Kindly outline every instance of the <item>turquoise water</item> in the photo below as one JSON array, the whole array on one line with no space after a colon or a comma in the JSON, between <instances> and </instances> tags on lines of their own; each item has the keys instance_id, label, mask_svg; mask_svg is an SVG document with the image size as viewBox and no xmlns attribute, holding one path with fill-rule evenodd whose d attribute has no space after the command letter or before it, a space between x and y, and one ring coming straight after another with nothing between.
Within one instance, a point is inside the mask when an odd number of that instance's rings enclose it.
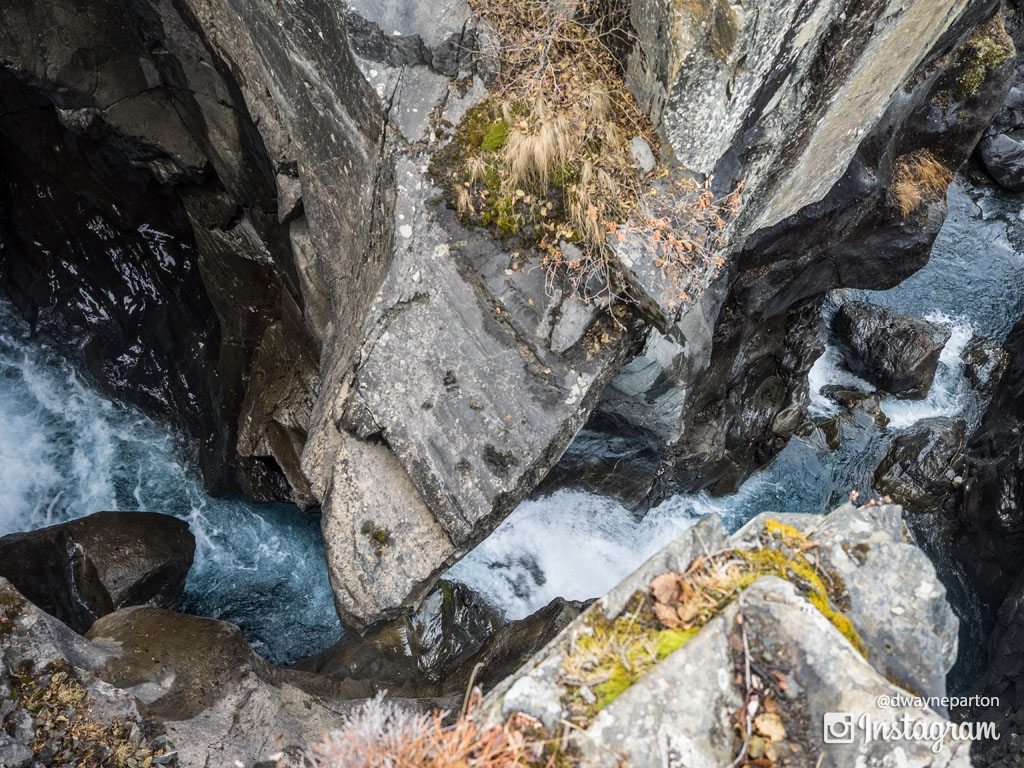
<instances>
[{"instance_id":1,"label":"turquoise water","mask_svg":"<svg viewBox=\"0 0 1024 768\"><path fill-rule=\"evenodd\" d=\"M57 350L29 337L27 328L6 305L0 307L0 485L5 490L0 512L0 534L39 528L101 510L146 510L172 514L187 520L197 541L196 560L186 586L184 609L192 613L226 619L239 625L259 653L282 664L329 646L341 637L341 629L333 607L318 522L288 505L256 505L240 499L213 499L205 493L195 472L181 454L173 435L134 409L116 403L95 392Z\"/></svg>"}]
</instances>

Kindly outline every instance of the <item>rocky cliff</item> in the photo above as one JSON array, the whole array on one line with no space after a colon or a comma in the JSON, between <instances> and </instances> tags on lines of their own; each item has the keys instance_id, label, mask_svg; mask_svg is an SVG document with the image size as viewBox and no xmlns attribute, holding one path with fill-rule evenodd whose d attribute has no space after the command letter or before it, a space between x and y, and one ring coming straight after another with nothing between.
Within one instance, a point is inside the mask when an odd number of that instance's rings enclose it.
<instances>
[{"instance_id":1,"label":"rocky cliff","mask_svg":"<svg viewBox=\"0 0 1024 768\"><path fill-rule=\"evenodd\" d=\"M712 254L680 284L663 275L664 250L644 228L616 243L611 263L623 300L611 312L581 299L570 282L535 267L518 243L470 226L448 209L430 165L488 93L503 60L496 37L465 4L372 3L109 0L91 4L13 0L0 9L3 204L0 225L5 289L41 330L57 329L80 344L99 383L175 422L192 437L211 485L321 508L339 614L350 625L364 629L423 596L439 573L488 534L545 477L592 414L648 438L656 454L639 495L653 500L681 487L727 490L774 453L803 421L805 374L816 353L817 304L833 286L890 286L922 264L945 211L941 191L920 181L926 171L942 184L969 154L1009 88L1013 48L990 4L956 1L783 3L766 14L759 4L632 2L621 12L625 36L615 50L622 79L662 139L659 153L670 178L695 178L717 197L744 191ZM652 176L652 191L683 205Z\"/></svg>"}]
</instances>

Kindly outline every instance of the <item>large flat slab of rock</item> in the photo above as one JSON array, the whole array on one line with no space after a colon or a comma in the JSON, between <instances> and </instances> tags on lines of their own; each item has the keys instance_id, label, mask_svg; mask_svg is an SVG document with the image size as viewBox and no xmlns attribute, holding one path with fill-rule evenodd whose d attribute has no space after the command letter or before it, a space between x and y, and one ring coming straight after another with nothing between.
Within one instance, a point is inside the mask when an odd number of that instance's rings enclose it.
<instances>
[{"instance_id":1,"label":"large flat slab of rock","mask_svg":"<svg viewBox=\"0 0 1024 768\"><path fill-rule=\"evenodd\" d=\"M368 626L423 594L437 574L486 536L545 476L581 428L629 348L631 333L607 314L573 309L573 330L565 323L572 297L547 296L542 269L528 270L484 234L463 230L430 199L438 193L424 173L422 157L411 154L397 162L396 260L371 309L353 381L334 409L342 414L340 431L333 435L333 478L324 498L324 531L339 613L347 624Z\"/></svg>"}]
</instances>

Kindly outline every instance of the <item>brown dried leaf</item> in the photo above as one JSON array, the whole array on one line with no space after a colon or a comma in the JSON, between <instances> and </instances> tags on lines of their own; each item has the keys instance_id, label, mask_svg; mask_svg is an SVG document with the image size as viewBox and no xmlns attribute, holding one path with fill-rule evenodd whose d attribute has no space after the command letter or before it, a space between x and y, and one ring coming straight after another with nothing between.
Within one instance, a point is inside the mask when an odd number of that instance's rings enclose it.
<instances>
[{"instance_id":1,"label":"brown dried leaf","mask_svg":"<svg viewBox=\"0 0 1024 768\"><path fill-rule=\"evenodd\" d=\"M673 572L667 572L653 579L650 586L654 599L659 603L672 603L678 599L679 591L679 575Z\"/></svg>"},{"instance_id":2,"label":"brown dried leaf","mask_svg":"<svg viewBox=\"0 0 1024 768\"><path fill-rule=\"evenodd\" d=\"M786 735L786 729L779 715L775 713L765 711L754 718L754 728L757 733L775 742L779 742L785 739Z\"/></svg>"},{"instance_id":3,"label":"brown dried leaf","mask_svg":"<svg viewBox=\"0 0 1024 768\"><path fill-rule=\"evenodd\" d=\"M663 626L669 629L679 628L681 624L674 608L668 605L659 603L654 606L654 611L656 616Z\"/></svg>"}]
</instances>

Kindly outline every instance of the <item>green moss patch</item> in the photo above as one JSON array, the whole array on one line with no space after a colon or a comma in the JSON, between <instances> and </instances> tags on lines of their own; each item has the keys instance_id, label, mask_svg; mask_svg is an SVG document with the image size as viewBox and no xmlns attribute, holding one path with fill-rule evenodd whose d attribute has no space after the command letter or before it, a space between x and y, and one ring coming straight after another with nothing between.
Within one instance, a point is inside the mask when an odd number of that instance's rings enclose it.
<instances>
[{"instance_id":1,"label":"green moss patch","mask_svg":"<svg viewBox=\"0 0 1024 768\"><path fill-rule=\"evenodd\" d=\"M854 626L843 611L849 601L839 575L826 571L807 555L815 546L803 531L770 519L765 525L757 547L732 549L696 559L684 573L668 572L652 580L649 591L635 594L626 610L612 620L595 613L589 614L583 627L574 638L560 668L560 681L568 690L564 703L576 723L583 725L645 675L661 660L680 648L760 577L773 576L790 582L865 658L868 651Z\"/></svg>"},{"instance_id":2,"label":"green moss patch","mask_svg":"<svg viewBox=\"0 0 1024 768\"><path fill-rule=\"evenodd\" d=\"M956 97L960 101L969 98L978 92L990 73L1009 59L1014 53L1013 45L1003 25L1001 16L997 15L989 22L979 27L967 42L962 45L958 51Z\"/></svg>"}]
</instances>

